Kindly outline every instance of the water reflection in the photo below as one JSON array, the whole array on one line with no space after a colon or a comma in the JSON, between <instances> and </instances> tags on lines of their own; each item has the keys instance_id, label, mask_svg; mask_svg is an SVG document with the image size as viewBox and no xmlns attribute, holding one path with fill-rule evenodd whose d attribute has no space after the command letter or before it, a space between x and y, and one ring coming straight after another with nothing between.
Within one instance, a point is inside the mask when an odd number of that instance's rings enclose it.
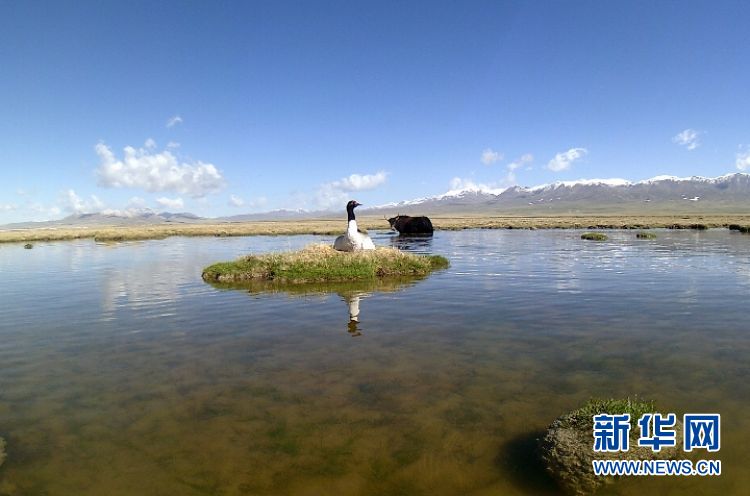
<instances>
[{"instance_id":1,"label":"water reflection","mask_svg":"<svg viewBox=\"0 0 750 496\"><path fill-rule=\"evenodd\" d=\"M354 337L362 336L361 320L361 301L378 293L396 293L414 285L425 278L425 275L417 277L402 277L364 281L354 281L319 283L292 284L269 281L249 281L238 283L210 283L214 288L226 290L242 290L253 296L265 294L284 294L291 298L319 298L335 293L345 303L348 316L347 332Z\"/></svg>"},{"instance_id":2,"label":"water reflection","mask_svg":"<svg viewBox=\"0 0 750 496\"><path fill-rule=\"evenodd\" d=\"M369 296L367 293L351 293L353 294L340 295L347 304L349 311L348 333L353 337L361 336L362 334L359 328L360 302L362 298Z\"/></svg>"},{"instance_id":3,"label":"water reflection","mask_svg":"<svg viewBox=\"0 0 750 496\"><path fill-rule=\"evenodd\" d=\"M400 250L421 253L431 253L433 236L432 234L425 234L423 235L395 235L390 237L391 246Z\"/></svg>"},{"instance_id":4,"label":"water reflection","mask_svg":"<svg viewBox=\"0 0 750 496\"><path fill-rule=\"evenodd\" d=\"M637 241L632 231L612 231L608 243L583 242L576 231L481 231L437 232L433 239L407 239L381 231L372 233L377 245L445 254L452 266L425 279L280 287L272 284L215 288L200 280L202 267L246 254L296 249L314 242L333 242L333 237L315 236L172 239L105 246L90 242L38 243L32 251L0 245L0 435L8 441L8 458L0 471L0 494L98 495L103 494L272 494L307 495L454 494L553 495L533 452L538 434L556 416L595 396L637 395L657 400L662 411L715 411L723 416L721 455L724 473L718 478L630 478L605 489L611 495L667 494L672 495L745 494L750 486L750 437L747 302L750 297L750 238L719 230L702 233L657 231L657 240Z\"/></svg>"}]
</instances>

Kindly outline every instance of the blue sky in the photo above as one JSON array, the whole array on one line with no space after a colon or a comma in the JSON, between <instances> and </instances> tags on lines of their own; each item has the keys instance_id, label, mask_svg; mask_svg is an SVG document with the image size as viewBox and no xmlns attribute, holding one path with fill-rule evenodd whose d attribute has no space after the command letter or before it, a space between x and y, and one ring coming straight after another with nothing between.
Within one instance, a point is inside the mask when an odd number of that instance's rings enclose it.
<instances>
[{"instance_id":1,"label":"blue sky","mask_svg":"<svg viewBox=\"0 0 750 496\"><path fill-rule=\"evenodd\" d=\"M150 208L215 216L273 209L338 207L344 198L354 198L371 205L437 194L461 187L501 188L513 184L530 185L583 178L642 179L661 174L717 176L750 168L750 6L745 2L562 2L558 1L490 2L85 2L0 2L0 223L57 218L77 212Z\"/></svg>"}]
</instances>

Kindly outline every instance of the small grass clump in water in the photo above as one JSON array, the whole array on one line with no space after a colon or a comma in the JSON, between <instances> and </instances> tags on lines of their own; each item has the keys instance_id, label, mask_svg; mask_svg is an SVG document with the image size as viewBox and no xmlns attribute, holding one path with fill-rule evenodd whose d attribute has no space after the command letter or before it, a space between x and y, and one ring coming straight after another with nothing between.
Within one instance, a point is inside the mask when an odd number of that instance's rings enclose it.
<instances>
[{"instance_id":1,"label":"small grass clump in water","mask_svg":"<svg viewBox=\"0 0 750 496\"><path fill-rule=\"evenodd\" d=\"M636 234L636 238L641 239L656 239L657 237L658 236L654 233L648 232L639 232Z\"/></svg>"},{"instance_id":2,"label":"small grass clump in water","mask_svg":"<svg viewBox=\"0 0 750 496\"><path fill-rule=\"evenodd\" d=\"M586 232L581 235L581 239L586 240L602 241L606 241L608 238L606 234L598 232Z\"/></svg>"},{"instance_id":3,"label":"small grass clump in water","mask_svg":"<svg viewBox=\"0 0 750 496\"><path fill-rule=\"evenodd\" d=\"M665 447L657 452L646 446L637 445L638 431L635 427L643 414L656 412L654 402L627 398L624 399L591 399L581 407L554 420L539 443L539 454L549 474L566 494L580 496L592 494L604 483L614 481L614 477L603 477L594 473L592 464L594 459L623 460L638 460L673 459L679 456L681 424L677 419L674 426L677 437L675 446ZM619 415L630 414L630 429L628 437L629 450L620 452L596 452L592 449L594 445L593 430L593 417L599 414Z\"/></svg>"},{"instance_id":4,"label":"small grass clump in water","mask_svg":"<svg viewBox=\"0 0 750 496\"><path fill-rule=\"evenodd\" d=\"M352 252L339 252L327 245L318 244L309 246L299 251L250 256L243 257L233 262L223 262L211 265L204 270L202 276L204 280L211 282L234 282L263 280L290 283L303 283L331 281L370 280L386 277L425 275L435 270L446 268L450 265L446 258L436 255L416 255L402 252L392 248L378 248L372 251Z\"/></svg>"},{"instance_id":5,"label":"small grass clump in water","mask_svg":"<svg viewBox=\"0 0 750 496\"><path fill-rule=\"evenodd\" d=\"M24 245L24 249L33 249L33 244L29 243L27 243Z\"/></svg>"}]
</instances>

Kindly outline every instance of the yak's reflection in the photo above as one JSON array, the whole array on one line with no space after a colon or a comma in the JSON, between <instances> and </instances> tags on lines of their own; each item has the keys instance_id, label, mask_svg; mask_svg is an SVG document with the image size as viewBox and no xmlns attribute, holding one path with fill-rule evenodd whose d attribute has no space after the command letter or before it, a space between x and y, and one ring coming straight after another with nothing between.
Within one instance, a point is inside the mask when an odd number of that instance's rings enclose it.
<instances>
[{"instance_id":1,"label":"yak's reflection","mask_svg":"<svg viewBox=\"0 0 750 496\"><path fill-rule=\"evenodd\" d=\"M391 236L390 239L391 246L400 250L421 253L431 253L433 234L426 234L424 235L399 235Z\"/></svg>"}]
</instances>

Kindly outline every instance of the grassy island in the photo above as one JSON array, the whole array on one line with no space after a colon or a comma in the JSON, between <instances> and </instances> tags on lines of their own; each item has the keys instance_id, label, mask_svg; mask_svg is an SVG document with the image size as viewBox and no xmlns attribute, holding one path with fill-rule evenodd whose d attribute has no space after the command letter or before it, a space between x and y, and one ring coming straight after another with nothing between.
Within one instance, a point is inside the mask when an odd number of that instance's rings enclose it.
<instances>
[{"instance_id":1,"label":"grassy island","mask_svg":"<svg viewBox=\"0 0 750 496\"><path fill-rule=\"evenodd\" d=\"M627 398L622 399L592 399L579 408L554 420L539 443L540 455L550 476L554 479L565 494L579 496L589 495L595 492L602 484L614 482L615 477L601 477L594 474L592 467L592 459L623 460L636 460L673 459L681 455L678 448L682 444L681 433L681 422L677 419L674 430L677 434L676 446L663 448L658 452L654 452L649 447L637 445L639 429L636 428L638 420L644 413L659 412L653 402ZM630 414L629 450L622 452L596 452L592 450L593 440L593 416L604 413L613 415Z\"/></svg>"},{"instance_id":2,"label":"grassy island","mask_svg":"<svg viewBox=\"0 0 750 496\"><path fill-rule=\"evenodd\" d=\"M424 276L435 270L446 268L450 265L446 258L436 255L416 255L403 252L393 248L380 247L372 251L346 253L337 251L328 245L315 244L298 251L246 256L232 262L222 262L214 264L203 270L202 278L208 282L233 283L247 281L271 281L289 283L300 283L375 280L381 278L411 276Z\"/></svg>"},{"instance_id":3,"label":"grassy island","mask_svg":"<svg viewBox=\"0 0 750 496\"><path fill-rule=\"evenodd\" d=\"M606 234L598 232L586 232L582 234L581 235L581 239L588 240L601 241L605 241L609 238Z\"/></svg>"}]
</instances>

